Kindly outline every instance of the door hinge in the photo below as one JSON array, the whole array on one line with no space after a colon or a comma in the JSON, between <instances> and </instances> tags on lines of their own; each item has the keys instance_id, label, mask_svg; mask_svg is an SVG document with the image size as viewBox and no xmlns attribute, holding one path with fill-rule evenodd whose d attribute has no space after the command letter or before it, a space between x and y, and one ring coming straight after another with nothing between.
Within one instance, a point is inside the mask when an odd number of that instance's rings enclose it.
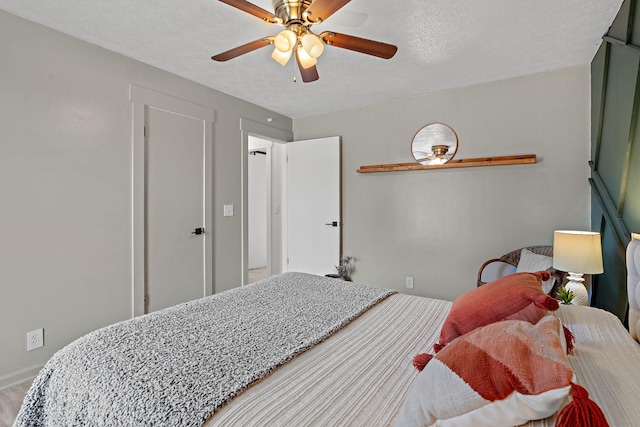
<instances>
[{"instance_id":1,"label":"door hinge","mask_svg":"<svg viewBox=\"0 0 640 427\"><path fill-rule=\"evenodd\" d=\"M143 129L143 134L145 138L146 136L146 126L144 126Z\"/></svg>"}]
</instances>

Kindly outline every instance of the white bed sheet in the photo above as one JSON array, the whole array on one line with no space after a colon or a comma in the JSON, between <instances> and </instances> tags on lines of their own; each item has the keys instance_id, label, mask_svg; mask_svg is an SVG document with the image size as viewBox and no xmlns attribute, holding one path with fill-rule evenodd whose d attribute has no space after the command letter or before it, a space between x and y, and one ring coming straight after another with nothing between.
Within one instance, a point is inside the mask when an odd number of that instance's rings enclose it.
<instances>
[{"instance_id":1,"label":"white bed sheet","mask_svg":"<svg viewBox=\"0 0 640 427\"><path fill-rule=\"evenodd\" d=\"M412 365L413 355L431 350L452 303L446 301L396 294L384 300L327 340L299 356L233 399L220 409L205 423L205 427L222 426L385 426L392 424L418 372ZM615 316L605 311L588 307L562 306L557 315L576 336L576 346L570 361L576 373L577 381L589 391L591 396L603 409L611 426L640 426L640 348ZM531 422L526 426L545 427L554 425L555 417Z\"/></svg>"}]
</instances>

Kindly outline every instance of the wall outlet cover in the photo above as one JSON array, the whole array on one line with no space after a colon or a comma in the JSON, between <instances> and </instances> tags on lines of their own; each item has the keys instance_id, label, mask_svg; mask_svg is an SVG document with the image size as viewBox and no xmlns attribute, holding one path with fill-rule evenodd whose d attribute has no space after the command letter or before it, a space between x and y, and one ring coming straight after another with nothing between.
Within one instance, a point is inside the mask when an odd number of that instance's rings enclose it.
<instances>
[{"instance_id":1,"label":"wall outlet cover","mask_svg":"<svg viewBox=\"0 0 640 427\"><path fill-rule=\"evenodd\" d=\"M27 333L27 352L44 346L44 329L38 329Z\"/></svg>"},{"instance_id":2,"label":"wall outlet cover","mask_svg":"<svg viewBox=\"0 0 640 427\"><path fill-rule=\"evenodd\" d=\"M413 289L414 285L413 277L409 276L407 276L406 279L406 288L408 288Z\"/></svg>"}]
</instances>

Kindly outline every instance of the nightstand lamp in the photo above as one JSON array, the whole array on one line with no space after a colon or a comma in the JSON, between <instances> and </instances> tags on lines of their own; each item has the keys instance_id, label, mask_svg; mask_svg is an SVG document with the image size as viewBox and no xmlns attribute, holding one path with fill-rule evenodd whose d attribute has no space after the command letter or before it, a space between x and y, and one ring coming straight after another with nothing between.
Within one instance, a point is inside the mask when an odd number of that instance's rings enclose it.
<instances>
[{"instance_id":1,"label":"nightstand lamp","mask_svg":"<svg viewBox=\"0 0 640 427\"><path fill-rule=\"evenodd\" d=\"M600 233L588 231L572 231L562 230L554 232L553 259L553 267L558 270L564 271L569 273L568 277L569 281L565 286L566 291L572 291L574 296L572 304L577 305L588 305L588 293L586 288L583 283L584 281L583 274L599 274L604 272L603 268L601 242Z\"/></svg>"}]
</instances>

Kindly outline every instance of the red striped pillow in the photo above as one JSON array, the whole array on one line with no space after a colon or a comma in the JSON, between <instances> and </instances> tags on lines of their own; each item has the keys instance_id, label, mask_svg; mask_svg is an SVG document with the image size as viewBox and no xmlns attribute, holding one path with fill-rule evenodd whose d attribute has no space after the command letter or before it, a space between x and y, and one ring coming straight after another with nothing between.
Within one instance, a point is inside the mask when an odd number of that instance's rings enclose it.
<instances>
[{"instance_id":1,"label":"red striped pillow","mask_svg":"<svg viewBox=\"0 0 640 427\"><path fill-rule=\"evenodd\" d=\"M396 423L399 426L421 426L432 425L439 420L451 423L442 425L496 426L510 426L519 425L530 420L545 418L555 413L570 392L573 372L567 358L562 327L559 320L553 316L546 316L536 324L518 320L508 320L479 328L460 337L441 350L426 366L414 382Z\"/></svg>"}]
</instances>

